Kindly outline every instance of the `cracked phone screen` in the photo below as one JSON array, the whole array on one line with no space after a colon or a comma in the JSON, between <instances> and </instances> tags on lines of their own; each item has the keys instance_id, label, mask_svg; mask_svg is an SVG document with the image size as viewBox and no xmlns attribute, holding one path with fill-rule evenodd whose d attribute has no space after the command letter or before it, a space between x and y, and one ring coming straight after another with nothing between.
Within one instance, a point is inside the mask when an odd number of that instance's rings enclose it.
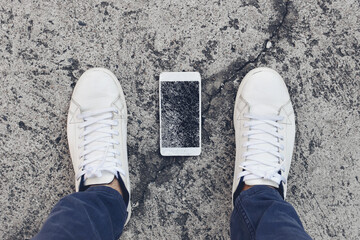
<instances>
[{"instance_id":1,"label":"cracked phone screen","mask_svg":"<svg viewBox=\"0 0 360 240\"><path fill-rule=\"evenodd\" d=\"M178 148L199 147L200 138L199 133L199 106L200 102L199 95L199 81L161 81L161 126L162 147L167 148Z\"/></svg>"}]
</instances>

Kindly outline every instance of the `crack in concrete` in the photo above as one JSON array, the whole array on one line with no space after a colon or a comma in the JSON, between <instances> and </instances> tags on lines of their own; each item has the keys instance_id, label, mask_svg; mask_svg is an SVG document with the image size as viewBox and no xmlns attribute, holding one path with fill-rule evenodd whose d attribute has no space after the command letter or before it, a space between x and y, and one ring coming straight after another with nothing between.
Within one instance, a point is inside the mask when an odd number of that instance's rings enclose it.
<instances>
[{"instance_id":1,"label":"crack in concrete","mask_svg":"<svg viewBox=\"0 0 360 240\"><path fill-rule=\"evenodd\" d=\"M266 48L267 43L272 41L275 37L279 38L278 34L284 23L287 16L289 12L289 7L290 1L285 1L285 9L280 21L276 26L275 30L271 33L269 38L264 41L262 50L258 53L254 59L251 59L247 61L239 67L235 67L240 64L242 58L238 58L234 63L227 67L227 69L231 69L224 72L230 72L229 76L220 84L223 86L227 83L231 81L235 81L241 71L250 64L255 63L260 59L261 55L267 51L267 46ZM210 109L212 105L211 103L217 95L221 93L222 88L221 87L216 91L210 95L208 107L204 110L203 111L203 116L207 114ZM205 82L218 76L221 73L216 73L208 78ZM201 122L204 123L204 121Z\"/></svg>"},{"instance_id":2,"label":"crack in concrete","mask_svg":"<svg viewBox=\"0 0 360 240\"><path fill-rule=\"evenodd\" d=\"M267 51L266 46L267 42L271 41L275 38L278 38L278 34L284 23L287 15L288 15L288 11L289 1L285 1L285 9L280 21L276 26L275 30L271 33L269 38L264 41L262 50L258 53L254 59L247 61L239 67L234 67L240 64L241 59L239 58L232 64L226 69L230 70L224 71L230 73L228 77L223 81L221 85L223 85L228 82L233 81L237 78L239 74L244 68L250 64L255 63L260 59L261 55ZM176 161L175 159L168 161L169 160L162 161L154 176L147 180L145 184L147 186L144 190L141 195L138 199L138 203L144 203L145 195L151 190L147 187L152 183L156 183L159 177L160 177L164 174L175 165L179 165L179 174L183 167L185 162L183 158L180 159L183 161ZM222 88L220 88L212 94L210 96L208 107L203 111L202 116L206 115L212 106L211 102L214 100L217 95L221 93ZM213 75L204 81L209 81L219 74L219 73ZM136 207L141 211L145 207L144 205ZM205 127L201 128L206 132ZM202 121L202 125L205 123Z\"/></svg>"}]
</instances>

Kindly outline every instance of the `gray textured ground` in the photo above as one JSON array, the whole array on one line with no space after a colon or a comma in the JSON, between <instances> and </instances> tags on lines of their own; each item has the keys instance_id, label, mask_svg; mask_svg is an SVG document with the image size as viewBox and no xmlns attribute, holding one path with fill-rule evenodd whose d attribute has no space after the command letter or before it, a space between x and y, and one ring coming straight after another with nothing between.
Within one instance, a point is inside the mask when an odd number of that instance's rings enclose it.
<instances>
[{"instance_id":1,"label":"gray textured ground","mask_svg":"<svg viewBox=\"0 0 360 240\"><path fill-rule=\"evenodd\" d=\"M126 95L129 116L128 142L133 198L133 215L121 239L229 239L229 222L231 210L231 192L234 156L234 133L232 119L235 94L243 76L254 67L267 66L277 69L284 78L289 88L297 117L296 147L289 179L288 199L297 210L307 231L315 239L360 239L360 132L359 105L360 1L314 1L245 0L137 1L130 0L114 1L0 0L0 178L0 239L24 239L32 237L38 230L54 204L62 197L74 191L73 174L66 139L66 116L72 90L76 81L87 68L98 66L109 68L118 77ZM203 145L201 157L164 158L159 155L158 80L160 71L200 71L203 79Z\"/></svg>"}]
</instances>

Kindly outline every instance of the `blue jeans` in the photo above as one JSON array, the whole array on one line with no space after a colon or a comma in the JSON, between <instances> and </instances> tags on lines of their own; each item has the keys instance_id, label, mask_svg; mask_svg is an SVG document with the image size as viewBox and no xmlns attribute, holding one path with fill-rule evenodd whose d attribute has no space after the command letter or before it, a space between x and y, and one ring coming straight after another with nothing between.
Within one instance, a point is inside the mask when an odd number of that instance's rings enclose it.
<instances>
[{"instance_id":1,"label":"blue jeans","mask_svg":"<svg viewBox=\"0 0 360 240\"><path fill-rule=\"evenodd\" d=\"M284 201L280 194L276 189L266 186L255 186L245 191L241 192L235 201L235 206L231 218L230 229L231 227L231 239L241 239L272 240L307 240L311 239L305 231L299 218L294 208L288 202Z\"/></svg>"},{"instance_id":2,"label":"blue jeans","mask_svg":"<svg viewBox=\"0 0 360 240\"><path fill-rule=\"evenodd\" d=\"M118 239L122 232L127 215L125 203L120 194L111 188L103 186L92 187L83 192L77 192L65 197L54 207L39 233L32 239L39 240L46 239L59 240L63 240L99 239L103 240L112 239ZM235 207L231 217L231 239L267 239L265 240L290 239L294 240L301 239L311 239L306 233L295 210L289 203L285 202L276 190L266 186L255 186L240 193L235 202Z\"/></svg>"},{"instance_id":3,"label":"blue jeans","mask_svg":"<svg viewBox=\"0 0 360 240\"><path fill-rule=\"evenodd\" d=\"M48 218L37 235L32 239L41 240L80 240L84 239L89 240L102 239L100 240L114 239L118 239L122 232L127 216L126 205L121 195L115 190L109 187L101 186L95 186L87 189L86 191L73 193L65 197L58 202L52 210Z\"/></svg>"}]
</instances>

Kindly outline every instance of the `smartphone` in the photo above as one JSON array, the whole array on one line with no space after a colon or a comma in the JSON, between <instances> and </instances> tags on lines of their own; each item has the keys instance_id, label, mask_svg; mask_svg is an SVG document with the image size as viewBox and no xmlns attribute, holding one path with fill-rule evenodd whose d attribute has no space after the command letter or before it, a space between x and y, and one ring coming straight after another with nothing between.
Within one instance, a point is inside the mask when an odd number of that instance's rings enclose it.
<instances>
[{"instance_id":1,"label":"smartphone","mask_svg":"<svg viewBox=\"0 0 360 240\"><path fill-rule=\"evenodd\" d=\"M199 72L164 72L160 74L159 89L160 127L160 153L164 156L198 156L201 152L201 80Z\"/></svg>"}]
</instances>

